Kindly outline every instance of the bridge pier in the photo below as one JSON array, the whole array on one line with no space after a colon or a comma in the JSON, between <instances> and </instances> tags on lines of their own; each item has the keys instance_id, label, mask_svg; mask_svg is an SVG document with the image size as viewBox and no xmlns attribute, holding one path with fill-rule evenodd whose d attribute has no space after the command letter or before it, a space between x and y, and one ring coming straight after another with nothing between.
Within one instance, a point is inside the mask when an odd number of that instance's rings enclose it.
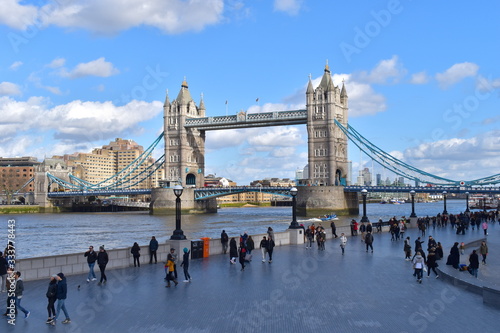
<instances>
[{"instance_id":1,"label":"bridge pier","mask_svg":"<svg viewBox=\"0 0 500 333\"><path fill-rule=\"evenodd\" d=\"M359 204L358 193L354 192L344 192L344 186L298 186L297 205L297 209L298 215L305 216L319 216L334 213L338 215L355 215L359 214Z\"/></svg>"},{"instance_id":2,"label":"bridge pier","mask_svg":"<svg viewBox=\"0 0 500 333\"><path fill-rule=\"evenodd\" d=\"M183 213L217 213L217 203L215 198L203 200L195 200L194 192L194 188L185 188L181 197L181 209ZM172 188L153 188L151 195L150 214L175 214L175 196Z\"/></svg>"}]
</instances>

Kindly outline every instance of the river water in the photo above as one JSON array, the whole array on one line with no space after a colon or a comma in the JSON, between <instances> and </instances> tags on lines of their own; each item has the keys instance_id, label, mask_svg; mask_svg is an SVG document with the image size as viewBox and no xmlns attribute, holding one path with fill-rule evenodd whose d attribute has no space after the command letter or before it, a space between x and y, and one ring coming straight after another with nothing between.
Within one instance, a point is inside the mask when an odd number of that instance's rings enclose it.
<instances>
[{"instance_id":1,"label":"river water","mask_svg":"<svg viewBox=\"0 0 500 333\"><path fill-rule=\"evenodd\" d=\"M147 245L154 234L160 243L169 239L175 227L175 216L164 216L150 215L146 212L120 212L116 213L85 213L39 214L0 215L0 251L7 244L8 226L8 219L15 219L16 254L18 258L26 258L83 252L87 250L89 245L96 247L103 245L108 249L128 247L137 242L141 245ZM243 208L222 208L215 214L182 215L182 228L187 238L193 240L202 237L219 238L223 229L231 236L237 236L246 231L250 234L264 234L270 225L277 233L286 230L291 222L291 207L247 207ZM385 221L392 217L410 216L412 204L391 205L393 204L367 204L367 214L370 221L374 222L381 218ZM435 215L443 211L443 201L433 203L415 203L415 210L418 216ZM447 200L447 209L450 214L461 213L465 208L465 202L461 200ZM336 221L337 226L348 225L352 217L359 220L360 216L345 216ZM298 216L297 220L307 226L310 222L307 218Z\"/></svg>"}]
</instances>

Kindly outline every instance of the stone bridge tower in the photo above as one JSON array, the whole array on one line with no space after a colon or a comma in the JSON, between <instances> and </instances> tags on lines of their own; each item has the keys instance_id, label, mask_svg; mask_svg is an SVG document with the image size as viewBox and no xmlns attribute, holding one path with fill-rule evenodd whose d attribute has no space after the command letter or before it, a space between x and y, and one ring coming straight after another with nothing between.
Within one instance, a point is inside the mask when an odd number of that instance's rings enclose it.
<instances>
[{"instance_id":1,"label":"stone bridge tower","mask_svg":"<svg viewBox=\"0 0 500 333\"><path fill-rule=\"evenodd\" d=\"M198 107L193 100L189 91L187 82L184 79L177 97L173 102L169 101L168 91L164 105L164 130L165 152L165 178L171 185L175 184L179 184L183 186L204 187L205 145L205 132L194 128L184 128L186 118L200 118L205 117L205 107L202 97Z\"/></svg>"},{"instance_id":2,"label":"stone bridge tower","mask_svg":"<svg viewBox=\"0 0 500 333\"><path fill-rule=\"evenodd\" d=\"M310 185L327 186L338 186L347 185L348 162L347 149L347 138L334 122L336 120L346 127L348 122L348 98L345 87L343 82L341 89L333 84L328 63L325 67L322 79L318 87L315 90L310 79L309 81L306 93L306 104L308 117L307 121L308 141L308 156L309 174L308 181Z\"/></svg>"}]
</instances>

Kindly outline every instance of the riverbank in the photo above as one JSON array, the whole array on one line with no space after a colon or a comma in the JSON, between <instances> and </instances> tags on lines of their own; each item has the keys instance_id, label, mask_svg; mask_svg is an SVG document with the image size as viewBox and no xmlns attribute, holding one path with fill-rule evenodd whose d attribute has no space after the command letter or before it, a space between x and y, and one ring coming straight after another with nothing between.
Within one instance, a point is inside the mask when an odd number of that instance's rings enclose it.
<instances>
[{"instance_id":1,"label":"riverbank","mask_svg":"<svg viewBox=\"0 0 500 333\"><path fill-rule=\"evenodd\" d=\"M37 205L1 205L0 208L0 214L21 214L36 213L40 213L40 207Z\"/></svg>"}]
</instances>

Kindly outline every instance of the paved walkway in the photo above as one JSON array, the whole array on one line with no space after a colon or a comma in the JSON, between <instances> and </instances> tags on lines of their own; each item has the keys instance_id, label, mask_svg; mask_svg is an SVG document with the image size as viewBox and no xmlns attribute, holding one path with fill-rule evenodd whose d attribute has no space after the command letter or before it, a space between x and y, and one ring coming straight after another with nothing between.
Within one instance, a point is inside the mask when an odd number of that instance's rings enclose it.
<instances>
[{"instance_id":1,"label":"paved walkway","mask_svg":"<svg viewBox=\"0 0 500 333\"><path fill-rule=\"evenodd\" d=\"M69 289L67 305L72 321L69 325L62 325L60 320L55 327L44 324L47 317L45 293L48 281L26 282L23 305L32 312L28 319L18 318L14 328L5 321L0 322L0 332L241 332L435 332L444 331L453 332L497 332L500 310L483 304L481 297L432 276L418 285L412 275L411 263L404 260L403 241L391 242L389 233L375 234L374 253L367 253L359 238L350 236L345 255L341 255L338 239L326 241L326 251L319 251L315 248L307 250L303 245L276 247L273 264L261 262L259 252L254 252L254 261L241 273L239 265L230 265L227 256L219 255L191 262L190 272L193 278L191 283L181 283L176 287L165 289L163 264L147 265L109 271L107 285L86 284L86 275L68 276ZM490 226L489 236L490 252L487 266L480 266L480 277L498 279L500 268L499 255L500 225ZM469 231L466 236L456 235L450 230L431 230L430 234L445 247L445 257L454 241L466 242L480 238L482 233ZM407 233L413 243L418 231L411 228ZM5 294L1 294L0 304L5 304ZM183 280L181 271L178 280Z\"/></svg>"}]
</instances>

